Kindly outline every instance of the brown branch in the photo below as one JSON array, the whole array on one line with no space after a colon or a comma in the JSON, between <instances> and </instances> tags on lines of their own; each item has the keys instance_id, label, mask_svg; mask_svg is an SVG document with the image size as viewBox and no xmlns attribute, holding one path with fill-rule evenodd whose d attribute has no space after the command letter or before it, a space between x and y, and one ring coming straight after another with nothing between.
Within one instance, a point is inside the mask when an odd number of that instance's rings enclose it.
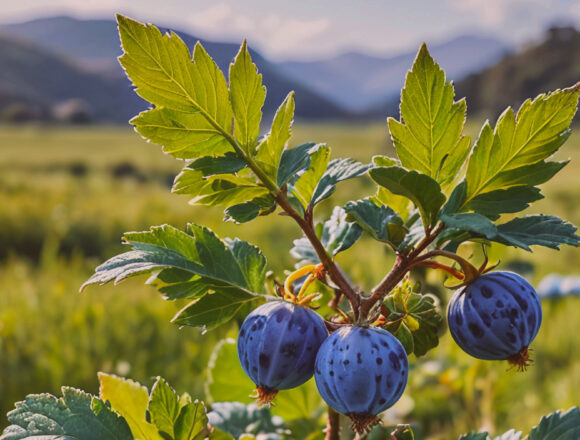
<instances>
[{"instance_id":1,"label":"brown branch","mask_svg":"<svg viewBox=\"0 0 580 440\"><path fill-rule=\"evenodd\" d=\"M325 440L340 440L340 417L339 413L333 410L332 408L328 407L327 426L325 430Z\"/></svg>"},{"instance_id":2,"label":"brown branch","mask_svg":"<svg viewBox=\"0 0 580 440\"><path fill-rule=\"evenodd\" d=\"M428 228L426 234L413 249L406 254L399 253L395 263L391 270L373 290L371 296L363 299L360 306L359 315L365 319L374 305L383 300L386 295L398 284L411 269L413 265L417 260L422 252L431 244L443 229L441 224L433 229Z\"/></svg>"},{"instance_id":3,"label":"brown branch","mask_svg":"<svg viewBox=\"0 0 580 440\"><path fill-rule=\"evenodd\" d=\"M359 316L360 297L355 291L346 279L317 236L311 218L305 219L291 206L285 194L281 191L276 197L277 203L288 215L294 219L312 245L327 273L330 278L350 302L355 318ZM311 214L306 217L311 217Z\"/></svg>"}]
</instances>

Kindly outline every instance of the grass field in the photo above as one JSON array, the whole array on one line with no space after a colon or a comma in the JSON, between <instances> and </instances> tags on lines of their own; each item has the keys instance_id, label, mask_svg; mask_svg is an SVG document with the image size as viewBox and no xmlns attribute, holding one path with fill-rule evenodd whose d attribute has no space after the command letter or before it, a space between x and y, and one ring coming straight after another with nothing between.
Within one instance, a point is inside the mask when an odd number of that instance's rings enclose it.
<instances>
[{"instance_id":1,"label":"grass field","mask_svg":"<svg viewBox=\"0 0 580 440\"><path fill-rule=\"evenodd\" d=\"M100 127L66 129L38 126L0 127L0 370L0 428L6 424L3 415L29 392L58 392L60 385L73 385L97 392L96 371L106 371L127 375L150 385L152 376L163 375L177 388L203 398L204 371L213 345L233 329L225 328L203 335L191 328L179 329L168 322L179 305L163 301L151 287L143 287L142 280L132 280L117 287L91 288L79 295L78 287L93 272L94 266L122 249L120 238L123 231L143 229L166 222L182 228L188 221L208 225L221 236L238 236L259 246L268 258L270 268L279 276L295 264L286 251L300 232L287 218L272 215L242 226L221 222L222 210L189 206L185 197L169 194L170 182L182 164L160 153L159 147L144 142L130 128ZM424 438L452 439L466 430L484 427L498 433L512 427L528 430L543 414L580 403L580 328L575 317L580 316L580 297L544 304L545 322L534 345L536 365L526 373L505 372L506 364L475 361L459 351L446 332L439 347L421 360L412 359L413 370L406 397L392 414L421 425ZM333 157L351 156L366 161L374 154L393 154L384 124L296 125L293 145L307 141L327 142L333 149ZM545 199L536 203L529 211L554 214L580 225L580 133L578 128L557 157L573 159L555 179L544 187ZM529 261L534 270L526 275L535 285L548 273L579 274L580 250L568 247L558 251L539 249L532 254L498 245L491 250L491 260L502 259L502 267ZM339 263L360 286L367 290L383 276L392 260L378 243L364 239L339 258ZM319 208L318 216L326 216L334 205L373 194L374 186L365 178L339 185L337 194ZM442 280L430 274L429 284L438 284ZM478 250L466 248L465 255Z\"/></svg>"}]
</instances>

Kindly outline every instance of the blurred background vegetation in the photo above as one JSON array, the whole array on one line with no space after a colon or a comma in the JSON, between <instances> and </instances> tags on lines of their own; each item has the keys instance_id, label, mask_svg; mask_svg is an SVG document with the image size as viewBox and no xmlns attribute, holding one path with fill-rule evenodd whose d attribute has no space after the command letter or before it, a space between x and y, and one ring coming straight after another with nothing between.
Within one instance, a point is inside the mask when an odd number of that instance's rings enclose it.
<instances>
[{"instance_id":1,"label":"blurred background vegetation","mask_svg":"<svg viewBox=\"0 0 580 440\"><path fill-rule=\"evenodd\" d=\"M114 60L120 51L114 21L54 17L0 27L0 202L0 428L6 425L5 413L28 393L48 392L58 394L61 385L71 385L97 394L97 370L131 377L150 386L154 376L162 375L178 390L203 399L206 368L216 342L236 333L236 323L203 335L193 328L179 328L168 322L182 304L166 302L140 279L77 292L99 263L124 249L120 242L123 232L165 223L183 228L188 221L208 225L222 237L238 236L261 247L278 278L295 264L287 252L301 232L287 218L272 215L241 226L222 222L221 210L189 206L185 197L169 194L172 181L182 164L161 153L159 147L145 143L124 121L144 107ZM525 374L507 370L507 363L476 361L460 351L445 331L437 348L421 359L411 358L410 382L402 400L386 414L387 422L411 422L423 438L449 440L471 429L485 428L498 434L513 427L527 432L544 414L580 403L580 296L544 300L544 323L533 345L535 365ZM307 141L326 142L332 147L333 157L353 157L368 162L373 154L394 154L383 117L398 114L398 93L415 51L385 60L351 53L314 63L274 63L253 52L268 87L267 113L271 114L289 89L297 89L297 120L292 145ZM552 27L541 40L516 50L493 38L464 37L429 47L456 83L457 97L467 96L470 134L476 136L485 117L494 119L508 105L519 106L524 99L580 81L580 33L571 26ZM543 190L545 198L534 204L530 212L555 214L580 226L580 129L579 125L557 157L573 159ZM500 268L519 271L536 286L546 274L579 275L580 250L567 247L558 252L540 248L531 253L495 245L489 253L492 261L502 260ZM364 238L350 250L338 256L339 263L362 289L369 289L389 270L392 258L379 243ZM341 184L336 194L317 209L322 220L335 205L374 194L374 186L367 178ZM222 68L226 67L238 46L205 41L204 45ZM450 293L440 287L443 279L435 272L415 275L440 298L443 311ZM464 247L465 255L480 259L479 249ZM198 38L180 33L190 46ZM311 120L332 119L336 122L315 122Z\"/></svg>"},{"instance_id":2,"label":"blurred background vegetation","mask_svg":"<svg viewBox=\"0 0 580 440\"><path fill-rule=\"evenodd\" d=\"M184 197L169 194L170 182L179 169L179 163L161 154L158 147L144 142L129 127L56 127L28 125L0 127L0 323L0 426L7 424L3 415L28 393L46 392L57 393L64 383L97 393L96 371L124 374L149 385L153 376L162 375L179 390L203 399L205 371L213 347L222 337L235 335L235 324L203 335L193 328L178 328L168 322L180 305L163 301L155 290L142 284L143 279L77 292L97 264L123 249L119 239L124 231L146 229L150 225L169 223L182 228L189 221L208 225L222 237L235 235L261 246L277 276L294 264L287 251L300 231L286 218L273 215L243 226L222 223L220 210L190 206ZM580 402L580 337L576 316L580 315L580 297L570 297L544 303L545 322L533 346L536 363L527 373L506 372L507 364L476 361L463 354L445 333L438 348L421 359L411 359L410 385L401 402L386 414L389 420L413 422L429 438L450 439L467 430L483 427L499 433L509 428L528 429L544 414ZM293 143L311 140L330 143L334 157L352 156L365 161L375 154L393 154L385 124L296 124ZM576 131L558 155L573 160L544 190L546 198L536 203L530 211L557 214L580 225L578 171L580 167L580 132ZM535 286L547 273L578 274L580 254L576 248L563 248L560 252L540 249L531 254L499 246L492 248L491 261L502 259L501 268L519 268ZM339 263L361 287L369 289L389 268L391 258L379 243L364 239L339 257ZM341 186L337 194L319 208L318 216L325 216L335 204L374 193L373 184L365 178ZM440 288L440 275L432 273L423 281L441 298L443 307L450 293ZM479 256L477 249L466 249L465 254ZM479 127L473 123L468 130L475 134Z\"/></svg>"}]
</instances>

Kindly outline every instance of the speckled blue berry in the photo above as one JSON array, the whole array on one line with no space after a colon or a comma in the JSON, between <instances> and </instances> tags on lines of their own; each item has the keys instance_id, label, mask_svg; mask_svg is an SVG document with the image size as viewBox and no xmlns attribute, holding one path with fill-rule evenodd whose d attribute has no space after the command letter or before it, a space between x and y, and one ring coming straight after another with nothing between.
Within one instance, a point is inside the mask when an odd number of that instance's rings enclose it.
<instances>
[{"instance_id":1,"label":"speckled blue berry","mask_svg":"<svg viewBox=\"0 0 580 440\"><path fill-rule=\"evenodd\" d=\"M541 302L534 288L522 277L515 273L498 271L482 275L463 288L455 292L450 301L447 313L450 332L453 338L462 349L473 357L486 360L509 360L520 353L527 352L527 348L538 332L542 319Z\"/></svg>"},{"instance_id":2,"label":"speckled blue berry","mask_svg":"<svg viewBox=\"0 0 580 440\"><path fill-rule=\"evenodd\" d=\"M328 405L340 413L351 416L356 425L355 417L375 416L393 405L401 396L406 386L408 375L408 361L406 353L400 342L390 333L382 329L371 327L346 326L335 331L321 346L316 359L315 370L315 380L320 394Z\"/></svg>"},{"instance_id":3,"label":"speckled blue berry","mask_svg":"<svg viewBox=\"0 0 580 440\"><path fill-rule=\"evenodd\" d=\"M242 325L239 334L237 346L239 359L245 372L259 389L273 391L294 388L306 382L313 375L316 353L323 342L328 336L328 332L322 318L315 312L307 308L283 301L273 301L260 306L249 314Z\"/></svg>"}]
</instances>

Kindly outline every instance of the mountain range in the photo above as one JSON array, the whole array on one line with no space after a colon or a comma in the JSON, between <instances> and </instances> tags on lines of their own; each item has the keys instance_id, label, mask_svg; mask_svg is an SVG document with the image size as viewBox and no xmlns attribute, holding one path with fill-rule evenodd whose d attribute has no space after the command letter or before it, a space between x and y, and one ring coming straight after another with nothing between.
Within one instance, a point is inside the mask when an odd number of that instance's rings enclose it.
<instances>
[{"instance_id":1,"label":"mountain range","mask_svg":"<svg viewBox=\"0 0 580 440\"><path fill-rule=\"evenodd\" d=\"M16 103L30 105L46 113L61 103L75 98L85 104L95 121L123 123L148 106L134 92L116 59L122 53L114 20L81 20L65 16L38 19L26 22L0 26L0 118L3 109ZM291 61L279 63L272 62L253 49L252 56L263 76L269 93L263 110L270 118L289 90L296 90L296 117L303 119L381 118L398 113L399 91L403 84L405 74L413 62L415 50L389 57L381 57L352 52L324 60L305 62ZM526 48L522 53L513 53L510 46L494 38L469 35L454 38L446 42L429 46L431 53L446 71L449 78L456 81L457 97L467 96L469 111L494 112L506 102L513 104L536 85L538 92L569 85L568 77L580 76L572 66L580 66L580 62L574 61L580 54L576 41L579 34L574 29L560 30L550 30L546 42ZM200 40L222 70L226 71L238 48L237 44ZM199 38L184 32L177 32L191 48Z\"/></svg>"}]
</instances>

